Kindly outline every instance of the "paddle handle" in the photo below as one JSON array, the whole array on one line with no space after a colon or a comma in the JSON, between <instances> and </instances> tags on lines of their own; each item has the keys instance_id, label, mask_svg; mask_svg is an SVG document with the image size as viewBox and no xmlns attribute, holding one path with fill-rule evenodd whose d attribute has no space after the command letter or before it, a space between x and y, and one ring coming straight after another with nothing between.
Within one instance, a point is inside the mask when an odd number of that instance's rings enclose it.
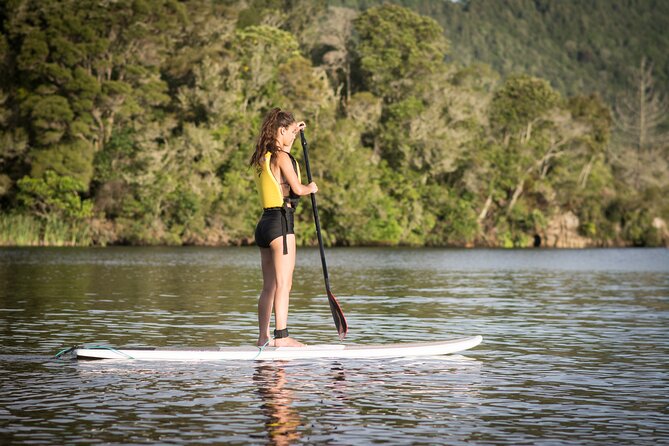
<instances>
[{"instance_id":1,"label":"paddle handle","mask_svg":"<svg viewBox=\"0 0 669 446\"><path fill-rule=\"evenodd\" d=\"M321 260L324 278L326 290L330 293L329 277L325 258L324 245L322 236L320 223L315 193L311 193L311 202L314 216L315 224L319 246ZM308 151L308 145L303 130L300 130L301 143L303 148L304 158L308 181L310 184L312 181L312 177L309 160Z\"/></svg>"}]
</instances>

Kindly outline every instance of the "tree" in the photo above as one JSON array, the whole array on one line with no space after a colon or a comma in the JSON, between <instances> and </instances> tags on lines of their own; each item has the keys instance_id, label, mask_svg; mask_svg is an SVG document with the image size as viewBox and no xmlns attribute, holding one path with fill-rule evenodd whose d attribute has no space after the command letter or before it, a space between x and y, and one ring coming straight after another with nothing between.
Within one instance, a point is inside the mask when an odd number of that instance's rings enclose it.
<instances>
[{"instance_id":1,"label":"tree","mask_svg":"<svg viewBox=\"0 0 669 446\"><path fill-rule=\"evenodd\" d=\"M669 146L669 133L664 126L669 115L669 102L655 87L655 82L653 76L653 64L649 62L643 57L635 76L637 86L636 91L628 93L620 97L616 103L613 116L617 131L617 144L622 156L620 166L627 176L631 176L630 180L635 188L639 189L641 185L643 172L648 171L646 167L664 165L660 175L654 175L644 176L643 182L653 184L658 184L657 177L661 177L660 184L669 180L669 171L663 155L665 148ZM631 157L635 161L629 162ZM646 163L650 166L641 166Z\"/></svg>"},{"instance_id":2,"label":"tree","mask_svg":"<svg viewBox=\"0 0 669 446\"><path fill-rule=\"evenodd\" d=\"M234 57L240 64L238 68L233 64L231 74L242 81L242 97L241 112L251 114L270 109L272 105L280 103L278 95L278 67L282 64L299 55L299 46L294 36L289 33L273 27L263 25L259 26L251 26L237 30L231 45Z\"/></svg>"},{"instance_id":3,"label":"tree","mask_svg":"<svg viewBox=\"0 0 669 446\"><path fill-rule=\"evenodd\" d=\"M571 120L583 130L573 141L568 151L555 160L551 168L550 182L555 203L561 209L567 209L578 216L580 233L602 245L609 244L616 240L615 223L607 219L607 210L614 196L614 177L608 157L612 128L611 111L598 94L574 96L568 99L566 106L571 115Z\"/></svg>"},{"instance_id":4,"label":"tree","mask_svg":"<svg viewBox=\"0 0 669 446\"><path fill-rule=\"evenodd\" d=\"M284 98L281 102L285 108L299 113L297 117L312 117L312 122L318 121L320 113L334 113L335 103L335 98L324 71L313 67L309 61L302 57L294 57L281 65L279 69L278 78L280 85L280 90Z\"/></svg>"},{"instance_id":5,"label":"tree","mask_svg":"<svg viewBox=\"0 0 669 446\"><path fill-rule=\"evenodd\" d=\"M443 30L434 20L417 14L403 7L389 4L369 9L357 17L354 22L359 41L357 51L364 84L369 91L383 98L388 103L401 100L413 91L420 88L425 77L443 67L443 61L449 46L443 35Z\"/></svg>"},{"instance_id":6,"label":"tree","mask_svg":"<svg viewBox=\"0 0 669 446\"><path fill-rule=\"evenodd\" d=\"M10 0L0 3L0 174L1 238L15 240L2 228L37 227L45 220L55 231L43 230L35 240L75 240L141 244L249 244L261 208L248 160L264 114L276 105L307 121L315 178L323 192L319 201L327 242L340 245L379 244L523 246L555 217L571 211L580 219L579 231L592 243L627 243L645 245L664 243L658 231L669 218L669 171L665 130L658 120L668 112L648 87L634 88L633 101L620 100L616 116L621 135L611 143L612 116L606 103L582 86L629 83L607 67L616 60L630 59L631 48L649 42L646 55L655 62L658 93L665 78L664 34L646 18L648 7L623 8L598 0L588 15L574 2L510 0L503 6L493 0L438 2L400 0L396 2L434 15L448 25L446 31L430 19L405 8L366 0L356 4L361 11L327 6L325 0L157 0ZM316 243L307 201L297 212L298 244ZM467 58L493 61L497 71L481 63L461 65ZM649 25L647 34L635 33L639 20ZM87 228L83 237L68 237L75 228ZM457 37L452 54L444 34ZM622 15L631 21L629 30L619 27ZM667 7L656 5L653 10L661 19ZM615 53L607 48L610 39L616 39ZM566 100L559 92L580 92ZM656 119L647 120L654 103ZM520 69L525 75L505 76ZM293 153L300 158L299 141Z\"/></svg>"},{"instance_id":7,"label":"tree","mask_svg":"<svg viewBox=\"0 0 669 446\"><path fill-rule=\"evenodd\" d=\"M237 27L241 29L252 26L267 26L277 28L287 32L296 37L304 53L310 53L317 39L319 24L327 19L328 11L325 0L253 0L249 2L238 2L236 7L241 9L238 14Z\"/></svg>"},{"instance_id":8,"label":"tree","mask_svg":"<svg viewBox=\"0 0 669 446\"><path fill-rule=\"evenodd\" d=\"M503 150L502 161L510 172L516 183L506 209L507 215L511 213L514 206L524 189L526 178L533 172L541 172L544 176L550 159L557 156L568 140L554 124L558 121L564 122L568 119L557 110L560 100L559 96L546 81L523 75L509 78L493 97L490 107L490 124L494 132L501 137ZM559 114L549 117L548 113L554 110Z\"/></svg>"},{"instance_id":9,"label":"tree","mask_svg":"<svg viewBox=\"0 0 669 446\"><path fill-rule=\"evenodd\" d=\"M353 22L358 13L353 9L338 7L329 7L327 16L318 30L317 46L313 51L319 55L317 58L325 69L335 89L339 94L345 112L352 97L352 81L351 77L353 60L352 44L353 28Z\"/></svg>"},{"instance_id":10,"label":"tree","mask_svg":"<svg viewBox=\"0 0 669 446\"><path fill-rule=\"evenodd\" d=\"M365 128L364 123L349 118L337 120L330 131L319 131L316 138L310 140L311 154L314 177L321 191L328 191L319 197L319 208L327 242L340 245L380 244L393 245L405 241L407 225L403 225L411 216L404 212L399 202L393 199L388 188L384 188L384 183L392 177L392 172L386 170L383 165L375 162L372 150L361 146L360 137ZM315 242L315 233L311 230L302 236L306 242ZM313 228L311 221L301 227Z\"/></svg>"},{"instance_id":11,"label":"tree","mask_svg":"<svg viewBox=\"0 0 669 446\"><path fill-rule=\"evenodd\" d=\"M90 217L92 213L92 203L88 200L82 200L79 194L85 190L84 184L71 177L62 176L50 171L44 174L43 178L36 179L26 176L18 182L19 191L18 198L19 202L32 214L43 220L54 219L63 219L71 221Z\"/></svg>"},{"instance_id":12,"label":"tree","mask_svg":"<svg viewBox=\"0 0 669 446\"><path fill-rule=\"evenodd\" d=\"M28 136L23 128L16 126L13 121L13 115L11 110L7 103L9 96L0 87L0 198L8 194L13 185L14 179L22 174L22 161L25 153L28 147Z\"/></svg>"},{"instance_id":13,"label":"tree","mask_svg":"<svg viewBox=\"0 0 669 446\"><path fill-rule=\"evenodd\" d=\"M590 174L593 168L594 163L598 161L603 161L611 139L612 123L612 117L610 109L596 93L588 96L581 95L572 97L568 101L567 106L570 111L572 117L575 121L583 123L588 129L581 140L584 151L582 154L584 159L587 159L587 163L582 167L578 177L578 187L582 189L586 188Z\"/></svg>"},{"instance_id":14,"label":"tree","mask_svg":"<svg viewBox=\"0 0 669 446\"><path fill-rule=\"evenodd\" d=\"M64 175L75 176L88 185L93 153L101 150L111 137L115 125L124 124L139 126L153 120L153 114L146 112L167 103L166 85L160 78L158 68L161 57L170 41L170 30L175 29L182 10L178 3L168 0L150 4L144 1L123 0L118 2L102 3L92 0L56 2L52 1L38 2L25 0L9 3L8 8L7 35L12 51L11 58L16 67L12 81L16 87L10 100L18 105L19 119L18 124L28 130L34 175L54 168ZM87 168L81 169L81 163L89 163Z\"/></svg>"}]
</instances>

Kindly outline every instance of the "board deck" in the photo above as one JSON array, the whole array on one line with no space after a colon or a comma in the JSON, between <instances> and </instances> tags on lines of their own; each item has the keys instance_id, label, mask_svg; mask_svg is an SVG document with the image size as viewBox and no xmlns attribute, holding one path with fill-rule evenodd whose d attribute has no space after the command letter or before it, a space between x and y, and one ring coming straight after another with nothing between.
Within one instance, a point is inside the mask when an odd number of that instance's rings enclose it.
<instances>
[{"instance_id":1,"label":"board deck","mask_svg":"<svg viewBox=\"0 0 669 446\"><path fill-rule=\"evenodd\" d=\"M74 356L78 359L114 359L168 361L208 361L231 360L278 360L320 358L384 358L440 355L454 353L470 349L482 343L482 336L474 336L465 338L429 342L373 345L347 345L343 344L323 345L315 345L303 347L267 347L261 348L252 346L246 347L182 348L166 347L131 347L115 348L107 346L84 346L74 349Z\"/></svg>"}]
</instances>

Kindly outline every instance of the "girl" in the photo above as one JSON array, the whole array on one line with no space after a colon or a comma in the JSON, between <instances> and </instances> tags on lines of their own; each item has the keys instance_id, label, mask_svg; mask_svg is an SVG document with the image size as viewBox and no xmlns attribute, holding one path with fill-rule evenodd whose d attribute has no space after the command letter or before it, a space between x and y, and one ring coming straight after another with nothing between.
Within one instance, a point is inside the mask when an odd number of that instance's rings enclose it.
<instances>
[{"instance_id":1,"label":"girl","mask_svg":"<svg viewBox=\"0 0 669 446\"><path fill-rule=\"evenodd\" d=\"M305 128L305 122L297 123L291 113L274 108L265 116L250 164L255 169L257 184L263 208L263 214L256 227L255 236L256 243L260 248L263 279L263 288L259 298L258 311L259 336L257 345L301 347L305 345L288 336L287 322L289 299L295 262L294 212L300 196L316 193L318 189L314 181L307 185L302 184L298 165L290 153L294 141L299 132ZM270 336L270 321L273 308L275 319L274 340Z\"/></svg>"}]
</instances>

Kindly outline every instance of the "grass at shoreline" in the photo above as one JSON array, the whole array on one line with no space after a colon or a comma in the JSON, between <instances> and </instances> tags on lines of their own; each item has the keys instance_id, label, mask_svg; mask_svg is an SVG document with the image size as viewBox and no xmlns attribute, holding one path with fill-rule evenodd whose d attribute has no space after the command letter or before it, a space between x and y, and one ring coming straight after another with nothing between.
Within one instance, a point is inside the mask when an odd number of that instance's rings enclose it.
<instances>
[{"instance_id":1,"label":"grass at shoreline","mask_svg":"<svg viewBox=\"0 0 669 446\"><path fill-rule=\"evenodd\" d=\"M33 216L21 214L0 214L0 247L82 247L115 245L124 246L239 246L248 244L248 240L237 243L230 240L226 243L168 243L160 237L149 240L141 238L118 238L118 234L108 228L102 231L100 221L94 220L84 220L76 222L70 222L54 219L40 219ZM586 240L583 246L566 245L550 246L541 246L542 249L613 248L621 248L635 246L620 239L618 243L598 244L593 240ZM529 243L525 246L494 246L474 243L450 247L465 248L493 248L522 249L533 248ZM372 246L391 246L380 244L364 244L357 247ZM653 246L662 247L669 247L663 242Z\"/></svg>"},{"instance_id":2,"label":"grass at shoreline","mask_svg":"<svg viewBox=\"0 0 669 446\"><path fill-rule=\"evenodd\" d=\"M0 214L0 246L92 246L94 242L89 224L84 222L71 223L55 219L41 220L31 216L16 214Z\"/></svg>"}]
</instances>

